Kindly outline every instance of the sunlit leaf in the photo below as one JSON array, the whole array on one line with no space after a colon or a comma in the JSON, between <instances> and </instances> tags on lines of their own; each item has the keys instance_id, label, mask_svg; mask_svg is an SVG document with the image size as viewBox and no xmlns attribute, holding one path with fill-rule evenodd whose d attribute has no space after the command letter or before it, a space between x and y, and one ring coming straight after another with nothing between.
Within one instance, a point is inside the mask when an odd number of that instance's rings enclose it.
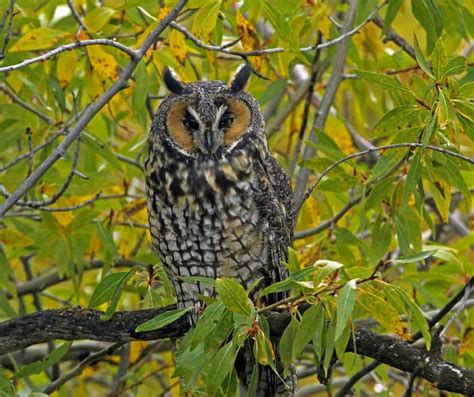
<instances>
[{"instance_id":1,"label":"sunlit leaf","mask_svg":"<svg viewBox=\"0 0 474 397\"><path fill-rule=\"evenodd\" d=\"M221 298L226 307L231 311L237 313L248 316L252 316L254 312L254 307L243 287L234 279L226 278L218 278L216 281L216 290Z\"/></svg>"},{"instance_id":2,"label":"sunlit leaf","mask_svg":"<svg viewBox=\"0 0 474 397\"><path fill-rule=\"evenodd\" d=\"M164 327L176 321L187 313L194 309L190 306L189 308L172 310L162 313L151 319L143 323L136 327L135 332L146 332L156 330Z\"/></svg>"},{"instance_id":3,"label":"sunlit leaf","mask_svg":"<svg viewBox=\"0 0 474 397\"><path fill-rule=\"evenodd\" d=\"M58 43L64 38L71 34L64 31L43 27L40 28L34 29L21 36L21 38L13 45L9 49L10 52L24 51L39 50L50 48Z\"/></svg>"}]
</instances>

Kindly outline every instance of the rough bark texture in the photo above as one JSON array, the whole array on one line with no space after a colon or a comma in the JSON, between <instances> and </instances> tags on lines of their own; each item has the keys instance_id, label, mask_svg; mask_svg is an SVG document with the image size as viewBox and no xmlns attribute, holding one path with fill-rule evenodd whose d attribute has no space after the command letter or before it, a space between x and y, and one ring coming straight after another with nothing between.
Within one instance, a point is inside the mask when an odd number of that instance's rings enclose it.
<instances>
[{"instance_id":1,"label":"rough bark texture","mask_svg":"<svg viewBox=\"0 0 474 397\"><path fill-rule=\"evenodd\" d=\"M182 336L189 328L187 319L183 318L159 330L139 334L134 331L137 326L161 313L174 308L174 305L161 309L154 309L115 313L111 319L106 321L101 320L102 311L78 308L41 311L30 315L0 323L0 355L37 344L59 339L66 340L81 340L86 339L109 342L124 342L136 340L155 340ZM407 342L391 336L377 334L364 327L358 327L355 332L355 346L351 341L346 349L361 355L373 358L395 368L412 373L429 381L440 389L474 396L474 371L446 362L439 356L422 348L412 346ZM265 314L268 320L272 335L280 336L290 320L289 312L270 312Z\"/></svg>"}]
</instances>

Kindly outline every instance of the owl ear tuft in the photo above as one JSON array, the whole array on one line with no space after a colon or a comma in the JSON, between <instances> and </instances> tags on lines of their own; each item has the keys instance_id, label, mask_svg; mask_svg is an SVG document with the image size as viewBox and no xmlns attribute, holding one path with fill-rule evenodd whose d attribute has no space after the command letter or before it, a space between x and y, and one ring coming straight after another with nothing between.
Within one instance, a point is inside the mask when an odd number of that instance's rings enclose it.
<instances>
[{"instance_id":1,"label":"owl ear tuft","mask_svg":"<svg viewBox=\"0 0 474 397\"><path fill-rule=\"evenodd\" d=\"M163 70L163 79L165 84L169 91L173 93L178 95L182 94L184 90L184 86L173 69L172 68L167 66Z\"/></svg>"},{"instance_id":2,"label":"owl ear tuft","mask_svg":"<svg viewBox=\"0 0 474 397\"><path fill-rule=\"evenodd\" d=\"M243 90L247 84L251 73L252 69L249 63L242 63L238 68L233 76L230 81L230 89L232 93L237 93Z\"/></svg>"}]
</instances>

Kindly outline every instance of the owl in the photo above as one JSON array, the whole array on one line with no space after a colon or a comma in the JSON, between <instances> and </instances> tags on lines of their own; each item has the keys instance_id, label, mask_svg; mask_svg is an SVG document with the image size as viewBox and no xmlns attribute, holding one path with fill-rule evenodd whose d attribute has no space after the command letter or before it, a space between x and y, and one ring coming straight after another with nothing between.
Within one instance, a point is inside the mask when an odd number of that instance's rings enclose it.
<instances>
[{"instance_id":1,"label":"owl","mask_svg":"<svg viewBox=\"0 0 474 397\"><path fill-rule=\"evenodd\" d=\"M268 148L264 120L257 102L245 89L251 73L251 66L243 63L228 84L218 81L201 81L184 84L170 68L164 68L163 80L170 93L162 101L154 118L149 137L149 150L145 165L146 175L146 190L152 243L176 291L178 308L196 308L190 319L194 323L202 307L198 294L213 296L213 288L207 284L191 281L188 276L235 278L245 289L257 282L249 297L255 300L262 289L271 284L283 280L288 274L282 262L286 261L288 246L292 244L295 216L292 192L289 179ZM263 304L268 304L282 297L270 295ZM268 390L261 395L274 395Z\"/></svg>"}]
</instances>

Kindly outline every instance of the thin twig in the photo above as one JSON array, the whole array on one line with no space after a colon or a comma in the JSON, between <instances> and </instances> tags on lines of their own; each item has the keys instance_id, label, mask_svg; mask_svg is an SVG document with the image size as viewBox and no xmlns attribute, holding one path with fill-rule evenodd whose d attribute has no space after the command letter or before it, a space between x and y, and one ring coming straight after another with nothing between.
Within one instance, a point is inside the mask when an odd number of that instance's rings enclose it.
<instances>
[{"instance_id":1,"label":"thin twig","mask_svg":"<svg viewBox=\"0 0 474 397\"><path fill-rule=\"evenodd\" d=\"M79 376L83 371L83 370L97 361L103 357L107 356L111 354L125 344L125 342L118 342L100 351L95 353L91 353L88 357L83 360L70 371L66 373L58 379L47 386L43 391L45 394L50 394L56 390L64 384L75 377Z\"/></svg>"},{"instance_id":2,"label":"thin twig","mask_svg":"<svg viewBox=\"0 0 474 397\"><path fill-rule=\"evenodd\" d=\"M384 42L391 41L397 45L401 48L412 58L416 61L416 57L414 48L408 44L408 42L394 31L391 27L385 34ZM383 19L380 16L376 15L372 18L373 23L377 25L378 27L382 29L384 25Z\"/></svg>"},{"instance_id":3,"label":"thin twig","mask_svg":"<svg viewBox=\"0 0 474 397\"><path fill-rule=\"evenodd\" d=\"M61 188L49 199L41 201L33 201L19 202L18 204L22 206L26 206L32 208L40 208L47 207L50 205L55 203L65 192L69 186L75 174L76 169L78 165L79 156L80 150L80 139L76 140L76 145L71 169L68 175Z\"/></svg>"},{"instance_id":4,"label":"thin twig","mask_svg":"<svg viewBox=\"0 0 474 397\"><path fill-rule=\"evenodd\" d=\"M5 57L5 52L7 48L9 41L11 37L13 18L15 16L14 9L15 4L15 0L11 0L9 6L5 11L0 32L4 30L3 29L7 19L8 17L8 23L7 30L4 36L2 48L0 50L0 61L2 61Z\"/></svg>"},{"instance_id":5,"label":"thin twig","mask_svg":"<svg viewBox=\"0 0 474 397\"><path fill-rule=\"evenodd\" d=\"M373 152L391 149L400 148L413 148L420 147L438 152L460 159L474 165L474 159L452 151L439 147L431 145L425 145L421 143L398 143L388 145L371 148L363 151L351 154L339 160L332 164L322 172L315 183L311 187L307 189L300 204L297 208L300 209L302 205L309 197L314 190L319 184L325 175L326 175L333 169L342 163L351 159L369 154Z\"/></svg>"},{"instance_id":6,"label":"thin twig","mask_svg":"<svg viewBox=\"0 0 474 397\"><path fill-rule=\"evenodd\" d=\"M88 40L76 41L73 43L67 44L56 48L41 55L37 57L27 59L17 64L7 66L3 67L0 67L0 72L6 72L14 70L19 69L28 65L35 63L44 61L58 54L63 52L72 50L76 48L84 47L94 45L101 45L110 46L118 49L124 52L129 55L132 60L137 58L138 52L116 41L109 39L90 39Z\"/></svg>"},{"instance_id":7,"label":"thin twig","mask_svg":"<svg viewBox=\"0 0 474 397\"><path fill-rule=\"evenodd\" d=\"M446 324L441 332L440 331L439 337L441 338L445 333L451 326L456 319L464 309L468 300L468 298L472 289L472 285L473 283L471 282L466 285L464 292L463 297L460 303L451 317Z\"/></svg>"},{"instance_id":8,"label":"thin twig","mask_svg":"<svg viewBox=\"0 0 474 397\"><path fill-rule=\"evenodd\" d=\"M7 96L11 98L12 101L27 110L34 114L40 118L48 124L53 125L55 124L54 120L44 114L40 111L33 107L22 99L15 93L9 89L6 85L2 84L0 84L0 91L4 92Z\"/></svg>"},{"instance_id":9,"label":"thin twig","mask_svg":"<svg viewBox=\"0 0 474 397\"><path fill-rule=\"evenodd\" d=\"M82 131L92 119L116 94L127 86L129 80L138 64L145 54L148 49L153 45L161 34L184 7L188 0L179 0L178 4L162 19L158 25L148 36L142 45L136 53L136 57L133 57L123 71L119 79L105 92L101 95L99 99L90 106L82 115L74 127L65 138L39 167L27 178L17 188L12 194L0 207L0 218L2 218L8 210L26 194L43 175L48 170L55 164L57 160L63 156L67 149L79 136Z\"/></svg>"},{"instance_id":10,"label":"thin twig","mask_svg":"<svg viewBox=\"0 0 474 397\"><path fill-rule=\"evenodd\" d=\"M296 145L289 169L289 174L290 178L292 177L295 169L303 140L308 122L309 112L310 107L312 102L314 89L319 68L319 60L321 52L318 48L315 52L311 66L311 74L308 87L303 114L303 118L298 136ZM322 39L321 31L318 31L316 49Z\"/></svg>"},{"instance_id":11,"label":"thin twig","mask_svg":"<svg viewBox=\"0 0 474 397\"><path fill-rule=\"evenodd\" d=\"M83 31L88 31L88 29L81 17L77 11L74 7L73 0L67 0L67 3L72 14L74 18L78 23L81 29L85 30Z\"/></svg>"}]
</instances>

